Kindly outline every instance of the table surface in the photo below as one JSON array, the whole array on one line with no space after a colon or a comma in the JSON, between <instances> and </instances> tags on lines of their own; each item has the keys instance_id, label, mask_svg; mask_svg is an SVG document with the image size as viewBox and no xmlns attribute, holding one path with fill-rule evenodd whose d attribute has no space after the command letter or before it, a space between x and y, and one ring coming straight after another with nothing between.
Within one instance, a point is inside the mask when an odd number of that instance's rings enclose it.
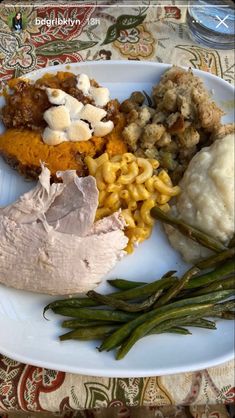
<instances>
[{"instance_id":1,"label":"table surface","mask_svg":"<svg viewBox=\"0 0 235 418\"><path fill-rule=\"evenodd\" d=\"M113 7L110 1L102 4L90 1L88 7L78 3L64 6L66 2L57 3L42 1L31 6L29 2L21 3L20 9L13 1L3 1L0 6L0 77L4 82L13 76L19 76L41 67L79 61L121 59L154 61L189 66L213 73L231 83L234 83L234 56L233 51L212 50L196 43L190 38L185 20L187 8L182 6L182 2L169 1L167 5L165 1L152 1L150 6L143 6L147 1L141 2L142 6L130 5L123 1L118 1L119 7ZM132 406L149 406L148 411L143 414L150 417L153 410L164 406L169 416L169 405L182 412L171 416L184 416L184 405L190 405L191 416L201 417L210 410L210 416L221 418L226 416L224 405L234 401L234 365L232 361L210 369L197 372L158 377L117 379L90 377L54 371L23 364L0 355L0 411L45 411L65 413L80 410L113 406L123 407L120 417L128 417ZM12 18L20 10L23 17L23 30L19 32L12 31L11 26ZM122 15L129 15L121 29L119 23ZM141 409L132 416L142 416ZM102 416L93 411L92 416ZM79 23L73 23L75 18Z\"/></svg>"}]
</instances>

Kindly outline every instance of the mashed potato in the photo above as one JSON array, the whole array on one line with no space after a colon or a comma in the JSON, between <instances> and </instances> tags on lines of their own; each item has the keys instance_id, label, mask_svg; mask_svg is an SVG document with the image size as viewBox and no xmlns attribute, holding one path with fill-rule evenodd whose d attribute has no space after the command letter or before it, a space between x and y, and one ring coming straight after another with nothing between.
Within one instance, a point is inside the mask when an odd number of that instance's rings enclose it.
<instances>
[{"instance_id":1,"label":"mashed potato","mask_svg":"<svg viewBox=\"0 0 235 418\"><path fill-rule=\"evenodd\" d=\"M226 245L232 237L234 232L234 134L230 134L221 139L217 140L209 147L204 148L193 157L180 183L180 186L182 191L172 209L172 214L212 236L216 238ZM207 256L212 252L187 238L170 226L166 226L169 239L174 248L180 251L187 262L195 262Z\"/></svg>"}]
</instances>

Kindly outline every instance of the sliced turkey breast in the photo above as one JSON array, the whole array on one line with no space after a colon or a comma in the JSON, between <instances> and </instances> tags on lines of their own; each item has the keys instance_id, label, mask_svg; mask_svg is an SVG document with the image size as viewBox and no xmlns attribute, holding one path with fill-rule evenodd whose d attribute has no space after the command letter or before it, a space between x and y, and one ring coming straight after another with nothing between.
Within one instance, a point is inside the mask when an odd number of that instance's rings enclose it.
<instances>
[{"instance_id":1,"label":"sliced turkey breast","mask_svg":"<svg viewBox=\"0 0 235 418\"><path fill-rule=\"evenodd\" d=\"M51 227L48 232L41 223L25 224L18 224L5 217L1 217L0 222L0 233L1 237L0 246L0 281L10 287L54 295L62 295L86 292L96 286L104 275L114 266L123 254L122 249L127 245L127 239L121 230L116 230L98 235L91 235L84 237L79 237L72 234L64 234L56 231Z\"/></svg>"},{"instance_id":2,"label":"sliced turkey breast","mask_svg":"<svg viewBox=\"0 0 235 418\"><path fill-rule=\"evenodd\" d=\"M58 172L56 176L62 178L65 188L61 194L53 202L46 214L46 217L49 224L54 226L58 232L71 233L80 236L84 236L88 234L94 222L96 211L98 204L98 190L96 186L96 182L94 177L90 176L83 178L78 177L75 170L70 170L63 172Z\"/></svg>"},{"instance_id":3,"label":"sliced turkey breast","mask_svg":"<svg viewBox=\"0 0 235 418\"><path fill-rule=\"evenodd\" d=\"M39 181L35 188L24 194L15 202L13 204L9 205L4 208L0 208L0 216L6 216L15 221L21 223L30 223L35 221L43 216L53 202L56 197L60 195L66 186L65 184L59 183L54 183L50 186L50 171L46 167L42 166L42 171L39 177Z\"/></svg>"},{"instance_id":4,"label":"sliced turkey breast","mask_svg":"<svg viewBox=\"0 0 235 418\"><path fill-rule=\"evenodd\" d=\"M92 176L78 178L73 170L57 174L62 178L63 183L50 185L50 174L44 166L38 185L31 191L22 196L18 201L0 210L0 283L19 289L54 295L61 295L83 293L93 288L101 281L103 276L114 267L117 262L125 253L124 249L127 244L128 240L123 231L125 223L119 212L94 223L94 219L98 203L98 191L95 180Z\"/></svg>"}]
</instances>

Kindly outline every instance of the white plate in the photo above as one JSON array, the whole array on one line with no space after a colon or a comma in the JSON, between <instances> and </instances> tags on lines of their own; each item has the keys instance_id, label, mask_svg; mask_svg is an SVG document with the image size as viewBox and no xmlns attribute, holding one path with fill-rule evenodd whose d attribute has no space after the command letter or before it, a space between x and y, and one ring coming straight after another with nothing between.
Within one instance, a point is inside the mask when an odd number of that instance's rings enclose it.
<instances>
[{"instance_id":1,"label":"white plate","mask_svg":"<svg viewBox=\"0 0 235 418\"><path fill-rule=\"evenodd\" d=\"M232 321L218 321L218 327L216 331L201 330L194 328L192 336L185 336L165 334L146 337L139 341L122 361L115 361L113 352L104 352L100 353L95 349L99 342L58 342L58 336L61 332L58 316L48 313L50 321L45 321L42 316L43 307L50 301L55 298L12 289L0 285L0 353L24 363L70 372L96 376L121 377L128 377L162 375L196 370L216 365L233 358L234 338L234 329ZM71 65L70 70L76 73L83 72L87 73L90 78L94 78L101 84L110 88L111 96L124 100L133 90L144 90L151 94L151 87L158 82L162 74L170 65L147 62L112 61L110 62L90 62ZM120 277L129 279L150 281L159 277L169 269L176 269L182 273L186 268L179 256L170 246L160 226L157 226L150 239L141 245L134 254L123 259L109 275L109 277ZM0 206L5 205L11 202L23 192L32 187L32 183L27 183L0 159ZM215 101L222 107L233 100L233 88L226 82L210 74L195 70L195 74L199 75L204 81L208 89L213 90ZM60 70L68 70L67 66L59 65L58 66L39 70L27 75L27 77L34 80L40 77L46 72L56 72ZM223 122L231 122L233 118L233 108L223 118ZM101 291L105 288L103 284Z\"/></svg>"}]
</instances>

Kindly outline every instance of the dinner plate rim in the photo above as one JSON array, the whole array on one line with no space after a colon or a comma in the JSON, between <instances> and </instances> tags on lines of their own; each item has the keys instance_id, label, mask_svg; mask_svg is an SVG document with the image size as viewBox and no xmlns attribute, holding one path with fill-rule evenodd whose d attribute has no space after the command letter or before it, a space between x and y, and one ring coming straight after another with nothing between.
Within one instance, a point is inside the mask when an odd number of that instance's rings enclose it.
<instances>
[{"instance_id":1,"label":"dinner plate rim","mask_svg":"<svg viewBox=\"0 0 235 418\"><path fill-rule=\"evenodd\" d=\"M122 60L100 60L94 61L96 60L68 63L60 64L52 66L43 67L22 75L18 78L27 78L27 75L31 77L41 73L44 73L46 69L49 71L53 69L53 73L57 68L58 70L62 69L69 72L73 68L85 66L89 65L94 66L98 66L102 65L109 66L118 65L122 66L126 64L126 65L131 66L150 66L164 68L169 68L173 66L179 66L171 63L163 63L151 61L142 61L128 60L124 59ZM180 68L191 69L194 73L199 75L202 74L206 77L213 79L218 80L223 83L228 87L235 91L235 87L226 80L212 73L195 68L192 66L179 65Z\"/></svg>"},{"instance_id":2,"label":"dinner plate rim","mask_svg":"<svg viewBox=\"0 0 235 418\"><path fill-rule=\"evenodd\" d=\"M213 360L209 361L201 362L190 367L184 366L176 366L169 368L162 368L158 370L149 371L143 374L139 372L132 370L128 372L119 371L115 369L114 374L111 369L95 368L95 374L92 370L85 367L68 366L55 363L52 364L50 361L36 360L33 358L25 357L22 355L15 354L1 348L0 345L0 354L10 358L23 364L39 367L66 373L80 374L80 375L97 377L116 378L141 378L159 376L165 376L198 371L206 369L213 367L219 366L229 361L233 360L234 356L234 350L227 354L220 357L216 364Z\"/></svg>"},{"instance_id":3,"label":"dinner plate rim","mask_svg":"<svg viewBox=\"0 0 235 418\"><path fill-rule=\"evenodd\" d=\"M115 369L114 373L111 369L96 368L95 372L85 367L80 367L57 363L56 361L52 363L51 361L37 360L33 358L12 352L2 347L0 341L0 353L22 363L29 364L39 367L43 367L60 371L87 375L88 376L95 376L116 378L133 377L150 377L150 376L175 374L195 371L222 364L232 359L234 355L234 349L215 359L209 360L205 360L205 362L199 362L190 366L177 365L170 368L170 369L166 367L159 370L149 370L145 372L134 371L133 369L126 371ZM74 68L81 68L89 65L92 66L122 66L126 65L131 66L147 66L156 67L163 70L162 72L173 65L169 63L162 63L150 61L140 61L118 60L103 61L87 61L81 62L60 64L55 66L50 66L37 69L21 76L23 78L27 78L32 79L48 72L65 71L73 71ZM233 92L234 92L234 88L230 83L216 75L188 66L179 66L182 68L192 68L192 70L196 75L211 79L223 84Z\"/></svg>"}]
</instances>

